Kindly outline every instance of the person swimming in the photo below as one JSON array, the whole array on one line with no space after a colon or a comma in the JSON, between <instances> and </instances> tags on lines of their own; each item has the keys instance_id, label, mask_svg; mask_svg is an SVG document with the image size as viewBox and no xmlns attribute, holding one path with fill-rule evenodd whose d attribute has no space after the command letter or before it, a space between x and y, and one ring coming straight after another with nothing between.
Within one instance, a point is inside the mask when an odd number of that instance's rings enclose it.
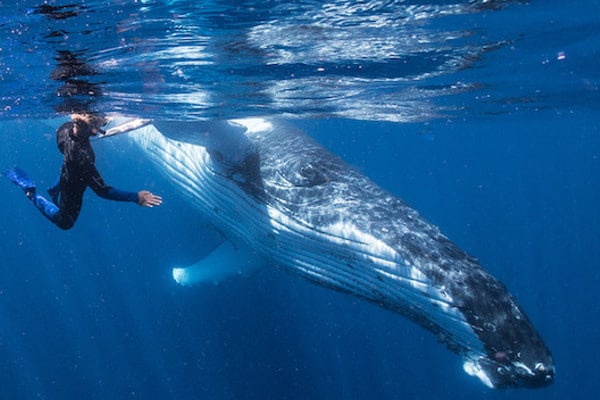
<instances>
[{"instance_id":1,"label":"person swimming","mask_svg":"<svg viewBox=\"0 0 600 400\"><path fill-rule=\"evenodd\" d=\"M64 157L60 175L57 181L48 191L51 201L37 193L36 186L29 178L26 172L18 167L6 171L5 175L8 179L21 188L37 209L54 224L63 230L67 230L73 227L79 215L83 201L83 195L87 187L91 188L98 196L109 200L134 202L141 206L150 207L162 205L162 198L146 190L142 190L138 192L129 192L120 190L107 185L95 167L95 155L91 146L89 138L103 132L102 127L109 122L104 116L98 113L83 112L70 115L73 121L66 122L58 128L56 135L58 148Z\"/></svg>"}]
</instances>

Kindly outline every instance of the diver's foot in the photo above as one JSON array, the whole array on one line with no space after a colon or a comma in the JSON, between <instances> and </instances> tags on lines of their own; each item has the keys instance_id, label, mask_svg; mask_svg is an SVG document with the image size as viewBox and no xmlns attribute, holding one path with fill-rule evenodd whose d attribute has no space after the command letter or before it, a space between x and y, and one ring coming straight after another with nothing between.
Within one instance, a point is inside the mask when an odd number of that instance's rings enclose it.
<instances>
[{"instance_id":1,"label":"diver's foot","mask_svg":"<svg viewBox=\"0 0 600 400\"><path fill-rule=\"evenodd\" d=\"M18 167L14 168L9 170L4 173L4 174L8 179L23 190L28 198L34 197L36 191L36 187L23 170Z\"/></svg>"}]
</instances>

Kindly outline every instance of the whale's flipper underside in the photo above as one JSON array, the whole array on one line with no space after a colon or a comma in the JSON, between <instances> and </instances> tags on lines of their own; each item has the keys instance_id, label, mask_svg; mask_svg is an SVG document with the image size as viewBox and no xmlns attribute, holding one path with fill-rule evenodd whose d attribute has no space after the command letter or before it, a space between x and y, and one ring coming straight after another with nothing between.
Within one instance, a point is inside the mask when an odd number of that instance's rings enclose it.
<instances>
[{"instance_id":1,"label":"whale's flipper underside","mask_svg":"<svg viewBox=\"0 0 600 400\"><path fill-rule=\"evenodd\" d=\"M179 284L183 286L190 286L205 283L209 283L218 284L229 277L243 275L257 268L265 263L264 259L251 249L245 247L235 246L229 241L225 241L203 259L190 266L183 268L173 268L172 273L174 280Z\"/></svg>"}]
</instances>

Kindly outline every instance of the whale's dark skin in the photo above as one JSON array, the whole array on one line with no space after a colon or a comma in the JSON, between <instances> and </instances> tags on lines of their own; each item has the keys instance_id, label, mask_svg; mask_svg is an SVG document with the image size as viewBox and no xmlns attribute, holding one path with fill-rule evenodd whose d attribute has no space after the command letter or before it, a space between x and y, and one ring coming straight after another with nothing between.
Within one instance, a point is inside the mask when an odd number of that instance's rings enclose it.
<instances>
[{"instance_id":1,"label":"whale's dark skin","mask_svg":"<svg viewBox=\"0 0 600 400\"><path fill-rule=\"evenodd\" d=\"M158 131L141 141L158 162L169 166L168 159L181 160L168 168L177 184L194 198L216 227L234 242L242 242L272 262L293 271L318 284L355 295L407 317L434 333L448 348L465 358L465 371L477 376L488 386L497 388L542 387L554 382L554 366L551 354L525 313L503 284L486 272L475 258L465 253L403 201L381 188L303 133L278 121L269 120L259 128L246 129L245 121L233 122L224 144L215 139L216 131L202 137L177 135L179 142L159 137ZM230 140L244 143L241 155L223 156L221 149L232 149ZM167 136L175 126L156 123L157 129ZM203 157L189 157L193 152L207 152ZM184 131L191 132L199 129L188 125Z\"/></svg>"}]
</instances>

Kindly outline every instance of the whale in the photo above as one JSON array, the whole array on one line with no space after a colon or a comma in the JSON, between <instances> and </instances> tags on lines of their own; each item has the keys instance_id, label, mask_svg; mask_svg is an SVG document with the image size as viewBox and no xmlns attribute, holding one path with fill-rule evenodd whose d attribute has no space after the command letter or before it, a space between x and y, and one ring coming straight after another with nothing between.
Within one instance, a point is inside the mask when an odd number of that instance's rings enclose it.
<instances>
[{"instance_id":1,"label":"whale","mask_svg":"<svg viewBox=\"0 0 600 400\"><path fill-rule=\"evenodd\" d=\"M353 295L408 318L434 334L448 349L462 357L464 371L491 388L541 388L554 382L555 368L551 352L516 299L502 283L485 270L475 258L462 250L406 203L321 146L307 134L296 128L291 122L274 118L245 118L233 120L188 122L176 121L146 121L127 135L152 161L226 240L204 259L190 266L172 268L173 279L181 285L190 286L218 280L266 265L273 265L292 272L321 286Z\"/></svg>"}]
</instances>

